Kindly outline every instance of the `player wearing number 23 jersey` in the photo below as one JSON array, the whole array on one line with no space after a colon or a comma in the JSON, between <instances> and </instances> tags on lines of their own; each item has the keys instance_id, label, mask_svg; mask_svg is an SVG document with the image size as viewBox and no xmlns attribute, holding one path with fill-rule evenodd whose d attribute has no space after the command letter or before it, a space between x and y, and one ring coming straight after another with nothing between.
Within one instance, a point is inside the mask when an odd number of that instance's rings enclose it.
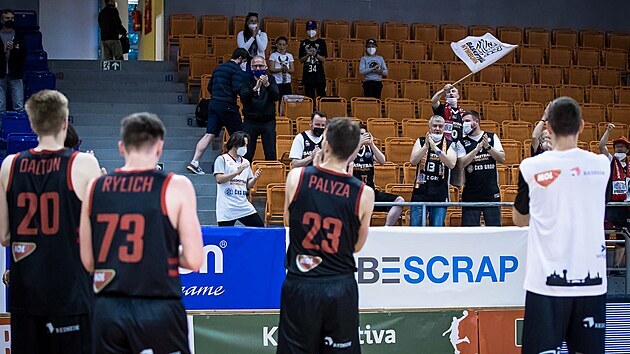
<instances>
[{"instance_id":1,"label":"player wearing number 23 jersey","mask_svg":"<svg viewBox=\"0 0 630 354\"><path fill-rule=\"evenodd\" d=\"M287 276L282 289L278 348L277 353L320 353L342 349L350 353L360 353L358 338L358 292L354 274L356 268L353 253L359 251L365 242L373 207L374 191L358 179L347 173L345 169L357 154L360 140L360 126L346 118L334 118L329 124L325 133L325 141L322 146L323 162L318 166L311 166L292 170L286 180L285 223L289 225L290 240L286 260Z\"/></svg>"},{"instance_id":2,"label":"player wearing number 23 jersey","mask_svg":"<svg viewBox=\"0 0 630 354\"><path fill-rule=\"evenodd\" d=\"M80 216L81 202L90 178L100 175L98 163L93 156L65 149L63 145L67 129L68 101L60 92L46 90L33 95L27 102L26 107L32 128L38 135L38 147L9 156L4 161L0 173L0 200L0 232L2 245L11 244L11 253L9 289L9 310L11 314L11 353L91 353L91 341L89 317L92 300L89 275L82 267L80 261L78 232Z\"/></svg>"}]
</instances>

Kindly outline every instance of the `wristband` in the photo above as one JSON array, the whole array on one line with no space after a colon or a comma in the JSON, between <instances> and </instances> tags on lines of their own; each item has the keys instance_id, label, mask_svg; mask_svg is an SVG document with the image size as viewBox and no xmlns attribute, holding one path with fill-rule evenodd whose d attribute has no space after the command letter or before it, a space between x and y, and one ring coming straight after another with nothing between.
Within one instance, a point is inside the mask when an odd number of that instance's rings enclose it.
<instances>
[{"instance_id":1,"label":"wristband","mask_svg":"<svg viewBox=\"0 0 630 354\"><path fill-rule=\"evenodd\" d=\"M436 153L439 157L442 153L442 150L438 149L436 152Z\"/></svg>"}]
</instances>

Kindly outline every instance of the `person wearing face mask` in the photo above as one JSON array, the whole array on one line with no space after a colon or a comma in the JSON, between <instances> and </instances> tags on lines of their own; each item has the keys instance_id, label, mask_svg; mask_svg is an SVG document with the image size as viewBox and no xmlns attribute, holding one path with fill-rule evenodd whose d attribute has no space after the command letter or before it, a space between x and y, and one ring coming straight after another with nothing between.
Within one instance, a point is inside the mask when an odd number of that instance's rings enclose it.
<instances>
[{"instance_id":1,"label":"person wearing face mask","mask_svg":"<svg viewBox=\"0 0 630 354\"><path fill-rule=\"evenodd\" d=\"M462 135L462 121L464 110L458 105L459 93L457 88L450 84L448 84L442 89L435 93L431 100L434 114L444 117L445 122L444 133L447 139L456 141L460 139ZM446 96L445 104L440 102L442 95Z\"/></svg>"},{"instance_id":2,"label":"person wearing face mask","mask_svg":"<svg viewBox=\"0 0 630 354\"><path fill-rule=\"evenodd\" d=\"M252 72L253 76L249 79L249 84L242 85L240 95L243 106L243 114L244 118L243 129L249 136L248 143L248 148L245 158L251 162L255 154L257 141L259 136L261 137L265 158L265 160L276 160L276 136L275 121L276 103L280 98L279 90L274 77L266 75L266 62L264 58L260 56L255 56L251 61Z\"/></svg>"},{"instance_id":3,"label":"person wearing face mask","mask_svg":"<svg viewBox=\"0 0 630 354\"><path fill-rule=\"evenodd\" d=\"M365 125L360 125L361 141L361 145L356 157L350 165L348 173L353 175L367 185L375 190L375 202L404 202L404 198L388 193L378 191L375 189L374 176L374 163L381 165L385 164L386 160L385 156L375 144L373 137L367 130ZM402 212L402 207L398 206L386 207L375 207L375 211L388 213L386 220L385 226L392 226L396 224Z\"/></svg>"},{"instance_id":4,"label":"person wearing face mask","mask_svg":"<svg viewBox=\"0 0 630 354\"><path fill-rule=\"evenodd\" d=\"M326 76L324 70L324 63L328 55L327 51L326 42L322 39L318 37L317 26L317 21L308 21L306 24L306 30L308 38L301 41L298 55L300 62L304 63L303 68L302 83L304 86L305 95L312 98L315 103L317 96L321 97L326 96Z\"/></svg>"},{"instance_id":5,"label":"person wearing face mask","mask_svg":"<svg viewBox=\"0 0 630 354\"><path fill-rule=\"evenodd\" d=\"M426 137L419 137L414 144L410 158L411 165L417 165L417 173L412 196L412 202L449 202L450 171L455 167L458 156L455 142L447 140L444 134L445 119L438 115L433 115L429 121L429 128ZM446 214L446 207L427 207L430 226L443 226ZM410 226L422 226L422 206L412 206L410 213Z\"/></svg>"},{"instance_id":6,"label":"person wearing face mask","mask_svg":"<svg viewBox=\"0 0 630 354\"><path fill-rule=\"evenodd\" d=\"M127 36L127 31L123 25L118 11L116 7L116 0L105 0L105 7L100 12L98 18L102 48L102 60L123 60L123 49L120 40L120 36Z\"/></svg>"},{"instance_id":7,"label":"person wearing face mask","mask_svg":"<svg viewBox=\"0 0 630 354\"><path fill-rule=\"evenodd\" d=\"M290 151L289 157L292 161L292 167L297 167L312 166L314 160L321 151L322 141L322 137L326 124L327 117L325 113L320 111L314 111L311 116L311 129L297 134L293 141Z\"/></svg>"},{"instance_id":8,"label":"person wearing face mask","mask_svg":"<svg viewBox=\"0 0 630 354\"><path fill-rule=\"evenodd\" d=\"M464 170L465 181L462 196L462 202L500 202L500 194L498 180L497 163L505 162L505 154L497 134L482 131L479 124L480 117L478 112L472 110L464 112L463 121L463 131L464 137L459 141L467 154L458 158L458 163ZM499 205L495 207L462 207L462 226L480 226L480 218L482 212L486 226L501 226L501 209Z\"/></svg>"},{"instance_id":9,"label":"person wearing face mask","mask_svg":"<svg viewBox=\"0 0 630 354\"><path fill-rule=\"evenodd\" d=\"M7 91L11 96L13 105L12 110L23 110L23 97L24 91L23 78L23 74L26 52L22 34L14 29L14 12L8 8L2 11L1 19L3 26L0 32L0 47L3 49L0 52L0 115L6 111Z\"/></svg>"},{"instance_id":10,"label":"person wearing face mask","mask_svg":"<svg viewBox=\"0 0 630 354\"><path fill-rule=\"evenodd\" d=\"M216 159L214 165L214 174L217 184L216 214L218 226L234 226L237 220L246 226L259 227L265 226L253 205L249 202L248 197L249 190L260 176L262 172L259 168L254 174L249 163L244 157L247 151L249 136L244 131L237 131L232 134L226 145L227 152Z\"/></svg>"},{"instance_id":11,"label":"person wearing face mask","mask_svg":"<svg viewBox=\"0 0 630 354\"><path fill-rule=\"evenodd\" d=\"M275 48L277 49L270 55L269 62L269 72L272 73L278 86L281 97L285 95L291 95L292 93L291 79L295 70L294 65L294 58L291 53L287 52L288 42L287 37L281 36L276 39Z\"/></svg>"},{"instance_id":12,"label":"person wearing face mask","mask_svg":"<svg viewBox=\"0 0 630 354\"><path fill-rule=\"evenodd\" d=\"M360 74L364 76L363 89L364 97L371 97L380 99L383 86L382 79L388 75L387 66L382 56L376 55L377 47L377 43L375 39L368 39L366 42L366 51L367 55L363 56L360 61Z\"/></svg>"},{"instance_id":13,"label":"person wearing face mask","mask_svg":"<svg viewBox=\"0 0 630 354\"><path fill-rule=\"evenodd\" d=\"M211 144L215 137L219 135L224 126L230 135L242 129L242 121L237 102L237 97L244 82L248 82L249 76L241 70L240 64L249 59L249 54L244 48L237 48L232 55L231 60L219 65L213 72L212 77L208 85L208 90L211 94L211 99L208 105L208 120L206 129L206 133L199 141L196 146L194 157L187 167L189 171L195 174L204 174L203 169L199 166L199 161L206 149Z\"/></svg>"},{"instance_id":14,"label":"person wearing face mask","mask_svg":"<svg viewBox=\"0 0 630 354\"><path fill-rule=\"evenodd\" d=\"M268 39L267 34L260 29L258 14L250 12L246 17L243 31L240 31L237 35L237 43L238 47L247 50L251 58L257 55L265 58L265 53L268 43ZM250 71L249 65L247 71Z\"/></svg>"}]
</instances>

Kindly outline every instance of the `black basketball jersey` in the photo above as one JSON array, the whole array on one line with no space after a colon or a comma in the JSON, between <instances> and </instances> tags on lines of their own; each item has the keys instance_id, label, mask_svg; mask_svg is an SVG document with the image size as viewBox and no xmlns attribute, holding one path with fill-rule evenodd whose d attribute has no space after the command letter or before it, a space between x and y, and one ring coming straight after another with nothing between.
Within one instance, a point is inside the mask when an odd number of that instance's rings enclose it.
<instances>
[{"instance_id":1,"label":"black basketball jersey","mask_svg":"<svg viewBox=\"0 0 630 354\"><path fill-rule=\"evenodd\" d=\"M80 258L78 229L80 221L81 202L73 188L71 176L72 165L75 157L78 153L68 149L55 151L24 151L15 155L12 165L7 190L12 255L9 294L9 312L48 316L84 314L89 312L92 295L89 274L84 270Z\"/></svg>"},{"instance_id":2,"label":"black basketball jersey","mask_svg":"<svg viewBox=\"0 0 630 354\"><path fill-rule=\"evenodd\" d=\"M304 147L301 158L303 159L312 155L314 150L316 146L317 147L321 148L321 140L317 143L313 142L305 131L301 133L304 141ZM311 162L306 166L311 166L313 162Z\"/></svg>"},{"instance_id":3,"label":"black basketball jersey","mask_svg":"<svg viewBox=\"0 0 630 354\"><path fill-rule=\"evenodd\" d=\"M449 193L449 179L450 171L439 158L438 154L429 148L427 157L422 171L418 168L412 196L412 201L422 201L443 202L448 201ZM442 140L437 145L443 153L447 152L453 142L447 140L445 135ZM419 139L421 144L424 145L426 138L421 136Z\"/></svg>"},{"instance_id":4,"label":"black basketball jersey","mask_svg":"<svg viewBox=\"0 0 630 354\"><path fill-rule=\"evenodd\" d=\"M118 171L100 177L94 184L91 193L92 197L89 211L92 231L92 238L95 269L94 276L94 290L97 295L107 295L152 298L181 298L181 286L178 269L179 262L178 249L180 243L178 233L169 220L164 198L168 183L173 174L166 174L158 170L140 171Z\"/></svg>"},{"instance_id":5,"label":"black basketball jersey","mask_svg":"<svg viewBox=\"0 0 630 354\"><path fill-rule=\"evenodd\" d=\"M464 168L465 176L465 183L462 195L462 201L467 202L494 202L500 200L500 194L498 184L498 174L496 166L496 162L487 149L482 149L475 157L471 163ZM474 150L479 143L481 143L481 138L479 142L467 136L460 139L465 149L467 154ZM486 132L490 146L494 146L495 140L495 134Z\"/></svg>"},{"instance_id":6,"label":"black basketball jersey","mask_svg":"<svg viewBox=\"0 0 630 354\"><path fill-rule=\"evenodd\" d=\"M290 229L290 243L288 247L286 262L286 267L290 273L300 276L308 277L350 274L356 271L355 261L353 255L358 236L360 225L359 213L360 199L365 184L351 175L343 174L312 166L303 168L295 195L289 207L290 217L289 223Z\"/></svg>"},{"instance_id":7,"label":"black basketball jersey","mask_svg":"<svg viewBox=\"0 0 630 354\"><path fill-rule=\"evenodd\" d=\"M374 188L374 159L373 152L370 146L364 145L359 149L357 156L354 161L353 175L364 183L373 188Z\"/></svg>"}]
</instances>

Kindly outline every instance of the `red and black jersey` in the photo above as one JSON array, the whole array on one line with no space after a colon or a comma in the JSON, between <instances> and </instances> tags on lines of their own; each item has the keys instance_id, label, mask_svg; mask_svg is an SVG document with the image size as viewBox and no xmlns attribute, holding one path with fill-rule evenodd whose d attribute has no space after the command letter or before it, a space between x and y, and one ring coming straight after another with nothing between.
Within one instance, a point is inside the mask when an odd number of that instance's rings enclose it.
<instances>
[{"instance_id":1,"label":"red and black jersey","mask_svg":"<svg viewBox=\"0 0 630 354\"><path fill-rule=\"evenodd\" d=\"M81 202L72 187L71 170L74 159L78 153L68 149L55 151L24 151L16 154L12 164L7 189L12 256L9 292L9 312L48 316L84 314L89 312L92 295L89 274L84 270L80 259L78 230L80 219Z\"/></svg>"},{"instance_id":2,"label":"red and black jersey","mask_svg":"<svg viewBox=\"0 0 630 354\"><path fill-rule=\"evenodd\" d=\"M358 239L360 225L359 212L361 194L365 184L351 175L338 173L318 167L310 166L302 169L300 180L294 197L289 207L290 217L290 242L287 253L286 264L289 273L306 277L351 274L356 271L355 261L353 256L355 245Z\"/></svg>"},{"instance_id":3,"label":"red and black jersey","mask_svg":"<svg viewBox=\"0 0 630 354\"><path fill-rule=\"evenodd\" d=\"M134 171L124 171L118 170L97 179L92 187L89 211L92 231L92 246L95 266L93 287L96 295L104 295L155 298L181 298L181 286L178 269L179 261L179 235L168 218L165 196L166 188L173 174L167 174L156 170Z\"/></svg>"}]
</instances>

